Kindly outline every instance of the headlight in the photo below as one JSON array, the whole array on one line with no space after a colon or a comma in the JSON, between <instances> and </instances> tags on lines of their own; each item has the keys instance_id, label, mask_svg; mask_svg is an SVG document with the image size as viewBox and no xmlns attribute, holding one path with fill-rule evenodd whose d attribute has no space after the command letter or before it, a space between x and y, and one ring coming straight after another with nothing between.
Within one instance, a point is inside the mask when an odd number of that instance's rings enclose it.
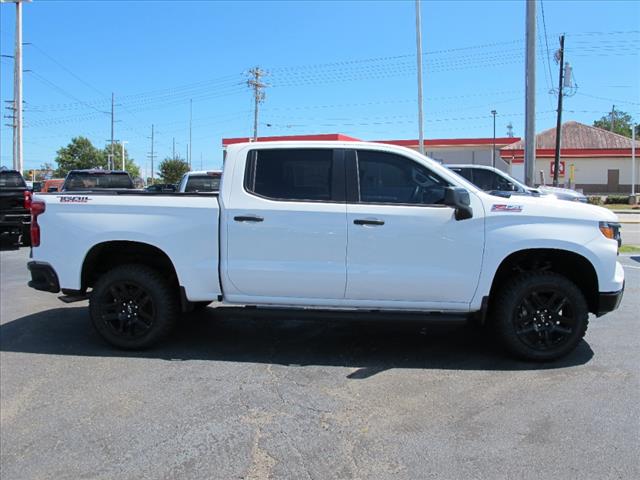
<instances>
[{"instance_id":1,"label":"headlight","mask_svg":"<svg viewBox=\"0 0 640 480\"><path fill-rule=\"evenodd\" d=\"M615 240L618 242L618 247L622 246L621 245L620 224L616 222L599 222L599 228L603 235L607 238Z\"/></svg>"}]
</instances>

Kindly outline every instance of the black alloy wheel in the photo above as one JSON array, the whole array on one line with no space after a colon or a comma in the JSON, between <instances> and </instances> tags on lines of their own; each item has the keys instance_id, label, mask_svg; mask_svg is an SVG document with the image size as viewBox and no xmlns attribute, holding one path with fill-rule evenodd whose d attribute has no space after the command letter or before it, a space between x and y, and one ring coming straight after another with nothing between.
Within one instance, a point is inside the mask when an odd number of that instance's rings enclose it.
<instances>
[{"instance_id":1,"label":"black alloy wheel","mask_svg":"<svg viewBox=\"0 0 640 480\"><path fill-rule=\"evenodd\" d=\"M100 318L104 325L115 335L126 337L133 339L143 337L153 327L156 309L150 294L141 286L133 282L121 281L116 281L108 286L108 292L98 306Z\"/></svg>"},{"instance_id":2,"label":"black alloy wheel","mask_svg":"<svg viewBox=\"0 0 640 480\"><path fill-rule=\"evenodd\" d=\"M541 350L547 350L566 342L572 335L576 327L575 309L572 305L570 298L566 295L550 289L535 289L523 297L513 313L513 319L516 336L528 347Z\"/></svg>"}]
</instances>

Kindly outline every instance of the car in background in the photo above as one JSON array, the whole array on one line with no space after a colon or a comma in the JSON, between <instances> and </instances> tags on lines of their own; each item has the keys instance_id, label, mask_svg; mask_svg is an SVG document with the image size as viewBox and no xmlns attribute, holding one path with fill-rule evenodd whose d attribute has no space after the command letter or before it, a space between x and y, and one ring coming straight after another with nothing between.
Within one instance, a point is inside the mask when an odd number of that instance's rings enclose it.
<instances>
[{"instance_id":1,"label":"car in background","mask_svg":"<svg viewBox=\"0 0 640 480\"><path fill-rule=\"evenodd\" d=\"M21 242L25 245L30 245L30 212L31 192L27 187L26 183L19 171L0 167L0 243L3 248L14 249L19 248Z\"/></svg>"},{"instance_id":2,"label":"car in background","mask_svg":"<svg viewBox=\"0 0 640 480\"><path fill-rule=\"evenodd\" d=\"M145 189L146 191L153 192L176 192L178 187L174 184L154 184L152 185L148 185Z\"/></svg>"},{"instance_id":3,"label":"car in background","mask_svg":"<svg viewBox=\"0 0 640 480\"><path fill-rule=\"evenodd\" d=\"M64 183L65 179L49 179L44 181L40 191L45 193L60 192Z\"/></svg>"},{"instance_id":4,"label":"car in background","mask_svg":"<svg viewBox=\"0 0 640 480\"><path fill-rule=\"evenodd\" d=\"M445 166L456 173L483 190L493 195L507 197L513 195L548 196L553 196L561 200L578 201L583 203L587 203L587 199L585 195L577 191L565 188L551 187L543 185L535 188L528 187L499 169L493 167L481 165L461 165L449 164Z\"/></svg>"},{"instance_id":5,"label":"car in background","mask_svg":"<svg viewBox=\"0 0 640 480\"><path fill-rule=\"evenodd\" d=\"M126 171L116 170L89 169L83 170L72 170L66 175L61 191L82 191L98 189L133 189L134 185L131 177Z\"/></svg>"},{"instance_id":6,"label":"car in background","mask_svg":"<svg viewBox=\"0 0 640 480\"><path fill-rule=\"evenodd\" d=\"M559 199L563 200L576 201L584 203L588 203L587 197L583 194L577 191L571 189L544 185L540 185L534 189L538 191L542 194L548 195L552 195Z\"/></svg>"},{"instance_id":7,"label":"car in background","mask_svg":"<svg viewBox=\"0 0 640 480\"><path fill-rule=\"evenodd\" d=\"M222 171L218 170L211 170L207 171L191 171L184 174L178 186L178 192L218 192L220 188L220 184L222 175Z\"/></svg>"}]
</instances>

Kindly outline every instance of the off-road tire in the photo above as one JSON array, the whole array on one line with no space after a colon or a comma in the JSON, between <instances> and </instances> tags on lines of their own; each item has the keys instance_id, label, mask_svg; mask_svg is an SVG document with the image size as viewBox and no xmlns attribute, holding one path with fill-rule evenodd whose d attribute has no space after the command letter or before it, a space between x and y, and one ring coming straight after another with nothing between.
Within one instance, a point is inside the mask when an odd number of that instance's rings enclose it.
<instances>
[{"instance_id":1,"label":"off-road tire","mask_svg":"<svg viewBox=\"0 0 640 480\"><path fill-rule=\"evenodd\" d=\"M489 320L500 341L510 353L523 360L541 362L556 360L568 354L574 350L585 335L588 325L588 307L584 295L574 283L562 275L552 272L526 272L510 279L500 287L491 305ZM542 299L551 299L554 291L558 296L557 305L565 302L560 311L564 315L569 312L571 319L570 323L564 316L554 314L555 308L545 309ZM557 343L545 344L549 340L548 336L557 339ZM528 318L537 319L528 323L522 320ZM526 300L534 297L536 302ZM564 331L554 330L561 327Z\"/></svg>"},{"instance_id":2,"label":"off-road tire","mask_svg":"<svg viewBox=\"0 0 640 480\"><path fill-rule=\"evenodd\" d=\"M179 311L176 291L160 273L144 265L131 264L116 267L99 278L89 298L89 307L92 324L101 336L110 344L121 349L136 350L149 348L168 336L175 324Z\"/></svg>"}]
</instances>

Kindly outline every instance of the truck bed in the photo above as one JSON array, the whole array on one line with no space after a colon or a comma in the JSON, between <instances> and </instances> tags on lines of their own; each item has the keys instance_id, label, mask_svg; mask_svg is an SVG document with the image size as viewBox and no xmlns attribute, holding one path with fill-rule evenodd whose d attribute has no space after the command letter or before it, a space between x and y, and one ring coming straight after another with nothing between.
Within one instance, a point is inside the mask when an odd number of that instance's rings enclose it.
<instances>
[{"instance_id":1,"label":"truck bed","mask_svg":"<svg viewBox=\"0 0 640 480\"><path fill-rule=\"evenodd\" d=\"M83 192L42 193L34 195L34 201L43 201L46 205L45 212L39 216L38 222L44 234L39 248L35 249L34 261L44 257L56 272L61 286L70 290L80 290L82 286L82 264L92 250L106 243L120 242L125 250L137 242L156 247L170 258L175 268L180 285L189 301L211 301L221 293L218 275L219 209L217 193L146 192L138 190L95 190ZM70 245L62 250L59 245Z\"/></svg>"}]
</instances>

